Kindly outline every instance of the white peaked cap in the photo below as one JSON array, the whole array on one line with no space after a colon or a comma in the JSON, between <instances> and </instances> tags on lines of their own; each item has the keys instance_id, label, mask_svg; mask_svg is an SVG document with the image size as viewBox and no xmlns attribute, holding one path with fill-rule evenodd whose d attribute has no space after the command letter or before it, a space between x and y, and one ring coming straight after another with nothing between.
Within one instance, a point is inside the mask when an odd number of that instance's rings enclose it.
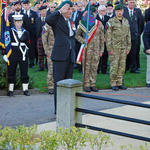
<instances>
[{"instance_id":1,"label":"white peaked cap","mask_svg":"<svg viewBox=\"0 0 150 150\"><path fill-rule=\"evenodd\" d=\"M23 16L24 15L14 15L12 16L14 19L15 20L17 21L22 20Z\"/></svg>"}]
</instances>

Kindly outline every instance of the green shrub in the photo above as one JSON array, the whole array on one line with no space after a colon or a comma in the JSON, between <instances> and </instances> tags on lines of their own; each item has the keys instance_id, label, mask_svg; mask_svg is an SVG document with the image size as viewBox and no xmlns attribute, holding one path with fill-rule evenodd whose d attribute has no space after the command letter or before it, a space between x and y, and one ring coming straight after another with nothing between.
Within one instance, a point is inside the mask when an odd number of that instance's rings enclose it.
<instances>
[{"instance_id":1,"label":"green shrub","mask_svg":"<svg viewBox=\"0 0 150 150\"><path fill-rule=\"evenodd\" d=\"M37 126L35 125L30 127L19 126L15 129L8 127L3 128L3 130L0 126L0 150L88 150L103 150L108 147L106 146L112 147L111 150L115 150L115 148L113 148L113 145L109 136L101 132L94 134L89 133L87 129L82 129L73 127L72 126L70 130L61 128L56 132L54 131L44 131L38 134L37 133ZM129 145L121 145L120 150L149 150L150 148L150 144L146 143L144 144L146 145L141 145L137 148L135 149L131 144Z\"/></svg>"}]
</instances>

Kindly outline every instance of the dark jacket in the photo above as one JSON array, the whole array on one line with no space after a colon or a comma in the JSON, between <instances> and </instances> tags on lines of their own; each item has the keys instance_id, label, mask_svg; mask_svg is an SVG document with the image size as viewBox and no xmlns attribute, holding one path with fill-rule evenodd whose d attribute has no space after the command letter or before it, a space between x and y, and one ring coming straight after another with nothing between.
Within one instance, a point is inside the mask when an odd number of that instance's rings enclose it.
<instances>
[{"instance_id":1,"label":"dark jacket","mask_svg":"<svg viewBox=\"0 0 150 150\"><path fill-rule=\"evenodd\" d=\"M37 17L38 19L38 16L36 12L30 9L30 12L28 18L29 29L28 30L30 33L31 38L35 40L36 35L35 31L36 25L36 21L35 23L36 19Z\"/></svg>"},{"instance_id":2,"label":"dark jacket","mask_svg":"<svg viewBox=\"0 0 150 150\"><path fill-rule=\"evenodd\" d=\"M35 20L36 24L36 29L35 27L36 34L36 38L37 38L41 37L42 33L42 28L45 24L45 22L42 22L41 17L36 18L36 22Z\"/></svg>"},{"instance_id":3,"label":"dark jacket","mask_svg":"<svg viewBox=\"0 0 150 150\"><path fill-rule=\"evenodd\" d=\"M99 15L100 14L97 14L96 19L100 21L101 21L102 25L103 23L104 29L104 34L106 32L108 28L108 24L107 23L110 18L110 17L106 15L104 16L104 20L101 19Z\"/></svg>"},{"instance_id":4,"label":"dark jacket","mask_svg":"<svg viewBox=\"0 0 150 150\"><path fill-rule=\"evenodd\" d=\"M11 44L12 52L9 59L13 61L14 60L21 60L23 59L23 55L20 48L21 47L23 51L28 47L29 47L30 42L29 33L28 31L23 28L22 29L22 35L19 39L16 28L14 26L12 29L11 27L10 34L11 40ZM27 51L25 56L27 57L28 55ZM26 45L21 45L24 43ZM16 40L17 38L17 42Z\"/></svg>"},{"instance_id":5,"label":"dark jacket","mask_svg":"<svg viewBox=\"0 0 150 150\"><path fill-rule=\"evenodd\" d=\"M143 31L144 27L144 20L141 10L138 8L134 8L133 14L133 18L131 20L128 9L127 7L124 7L124 13L123 15L129 22L131 34L131 39L133 40L137 40L140 36Z\"/></svg>"},{"instance_id":6,"label":"dark jacket","mask_svg":"<svg viewBox=\"0 0 150 150\"><path fill-rule=\"evenodd\" d=\"M150 8L149 8L145 10L145 19L144 17L145 22L146 22L150 21Z\"/></svg>"},{"instance_id":7,"label":"dark jacket","mask_svg":"<svg viewBox=\"0 0 150 150\"><path fill-rule=\"evenodd\" d=\"M150 49L150 22L149 20L146 24L146 25L144 29L143 37L144 47L144 51L147 55L146 50Z\"/></svg>"},{"instance_id":8,"label":"dark jacket","mask_svg":"<svg viewBox=\"0 0 150 150\"><path fill-rule=\"evenodd\" d=\"M67 58L71 59L72 62L75 62L75 49L74 51L75 45L75 38L74 36L70 37L69 34L69 28L67 23L64 18L60 13L59 11L55 11L55 12L51 14L46 17L46 21L48 25L52 26L52 27L54 34L54 39L55 39L53 48L51 58L54 61L65 61L69 59Z\"/></svg>"}]
</instances>

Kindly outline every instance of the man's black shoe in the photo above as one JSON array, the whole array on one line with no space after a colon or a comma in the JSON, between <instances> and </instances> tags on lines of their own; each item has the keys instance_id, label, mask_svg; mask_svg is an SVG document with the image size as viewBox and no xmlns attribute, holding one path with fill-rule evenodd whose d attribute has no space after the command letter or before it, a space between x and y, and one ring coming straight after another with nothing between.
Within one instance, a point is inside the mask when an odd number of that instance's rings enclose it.
<instances>
[{"instance_id":1,"label":"man's black shoe","mask_svg":"<svg viewBox=\"0 0 150 150\"><path fill-rule=\"evenodd\" d=\"M25 97L26 96L30 96L30 92L27 90L25 91L24 92Z\"/></svg>"},{"instance_id":2,"label":"man's black shoe","mask_svg":"<svg viewBox=\"0 0 150 150\"><path fill-rule=\"evenodd\" d=\"M112 90L117 91L119 90L118 86L112 86Z\"/></svg>"},{"instance_id":3,"label":"man's black shoe","mask_svg":"<svg viewBox=\"0 0 150 150\"><path fill-rule=\"evenodd\" d=\"M98 89L94 86L95 87L91 87L91 91L98 92Z\"/></svg>"},{"instance_id":4,"label":"man's black shoe","mask_svg":"<svg viewBox=\"0 0 150 150\"><path fill-rule=\"evenodd\" d=\"M83 90L86 92L91 92L91 88L89 87L85 87Z\"/></svg>"},{"instance_id":5,"label":"man's black shoe","mask_svg":"<svg viewBox=\"0 0 150 150\"><path fill-rule=\"evenodd\" d=\"M129 72L134 73L140 74L139 73L141 72L137 70L132 70Z\"/></svg>"},{"instance_id":6,"label":"man's black shoe","mask_svg":"<svg viewBox=\"0 0 150 150\"><path fill-rule=\"evenodd\" d=\"M8 91L7 95L11 97L14 96L14 95L13 91Z\"/></svg>"},{"instance_id":7,"label":"man's black shoe","mask_svg":"<svg viewBox=\"0 0 150 150\"><path fill-rule=\"evenodd\" d=\"M51 95L54 94L54 89L50 89L48 93L49 94Z\"/></svg>"},{"instance_id":8,"label":"man's black shoe","mask_svg":"<svg viewBox=\"0 0 150 150\"><path fill-rule=\"evenodd\" d=\"M122 85L117 87L122 90L126 90L128 88Z\"/></svg>"},{"instance_id":9,"label":"man's black shoe","mask_svg":"<svg viewBox=\"0 0 150 150\"><path fill-rule=\"evenodd\" d=\"M150 84L148 83L146 83L146 87L150 88Z\"/></svg>"}]
</instances>

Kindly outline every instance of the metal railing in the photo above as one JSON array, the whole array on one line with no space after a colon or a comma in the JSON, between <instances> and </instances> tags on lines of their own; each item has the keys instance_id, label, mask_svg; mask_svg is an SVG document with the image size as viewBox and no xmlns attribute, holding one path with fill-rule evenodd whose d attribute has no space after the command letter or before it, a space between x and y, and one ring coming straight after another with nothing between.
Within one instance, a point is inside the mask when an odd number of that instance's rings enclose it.
<instances>
[{"instance_id":1,"label":"metal railing","mask_svg":"<svg viewBox=\"0 0 150 150\"><path fill-rule=\"evenodd\" d=\"M99 112L91 110L80 108L76 108L76 111L79 112L86 113L94 115L102 116L110 118L122 120L137 123L139 124L150 125L150 121L143 120L139 119L132 118L124 116L115 115L107 113ZM82 93L76 93L76 96L81 97L90 98L103 101L111 102L116 103L129 105L133 106L146 108L150 108L150 105L148 104L146 104L135 102L124 100L115 99L103 97L95 95L91 95ZM127 137L136 139L145 141L150 142L150 138L149 137L145 137L137 135L127 133L123 132L115 131L116 130L111 130L103 128L101 128L84 124L78 123L76 123L75 126L77 127L86 128L98 131L102 131L108 133L117 135Z\"/></svg>"}]
</instances>

